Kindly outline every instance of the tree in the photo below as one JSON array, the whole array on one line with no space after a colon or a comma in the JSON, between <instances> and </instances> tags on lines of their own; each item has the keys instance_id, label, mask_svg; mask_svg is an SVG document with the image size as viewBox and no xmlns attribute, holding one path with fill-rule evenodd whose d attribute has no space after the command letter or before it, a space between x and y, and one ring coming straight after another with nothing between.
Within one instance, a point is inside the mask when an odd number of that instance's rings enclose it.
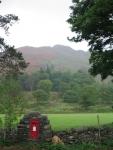
<instances>
[{"instance_id":1,"label":"tree","mask_svg":"<svg viewBox=\"0 0 113 150\"><path fill-rule=\"evenodd\" d=\"M80 99L79 104L86 110L89 108L87 107L94 105L93 101L90 100L90 94L86 92L85 92L80 95Z\"/></svg>"},{"instance_id":2,"label":"tree","mask_svg":"<svg viewBox=\"0 0 113 150\"><path fill-rule=\"evenodd\" d=\"M48 100L48 96L47 93L45 93L42 89L38 89L40 90L37 90L32 93L34 98L38 99L37 100L37 102L43 102Z\"/></svg>"},{"instance_id":3,"label":"tree","mask_svg":"<svg viewBox=\"0 0 113 150\"><path fill-rule=\"evenodd\" d=\"M44 91L48 96L48 99L50 97L50 93L52 88L52 82L49 80L41 80L38 84L38 89L40 89Z\"/></svg>"},{"instance_id":4,"label":"tree","mask_svg":"<svg viewBox=\"0 0 113 150\"><path fill-rule=\"evenodd\" d=\"M29 75L29 76L26 80L25 82L27 87L30 91L36 90L37 86L37 84L39 80L38 76L34 75L36 74L33 74Z\"/></svg>"},{"instance_id":5,"label":"tree","mask_svg":"<svg viewBox=\"0 0 113 150\"><path fill-rule=\"evenodd\" d=\"M72 91L70 90L66 92L63 96L63 101L69 103L73 103L77 102L78 98L77 100L77 95L75 91Z\"/></svg>"},{"instance_id":6,"label":"tree","mask_svg":"<svg viewBox=\"0 0 113 150\"><path fill-rule=\"evenodd\" d=\"M71 90L76 92L77 93L81 87L78 83L72 82L70 82L70 88Z\"/></svg>"},{"instance_id":7,"label":"tree","mask_svg":"<svg viewBox=\"0 0 113 150\"><path fill-rule=\"evenodd\" d=\"M110 104L112 101L112 97L113 89L112 92L110 86L108 86L108 84L101 83L103 84L99 84L97 87L98 93L98 97L101 103L104 104Z\"/></svg>"},{"instance_id":8,"label":"tree","mask_svg":"<svg viewBox=\"0 0 113 150\"><path fill-rule=\"evenodd\" d=\"M59 92L59 96L62 97L63 97L64 93L65 93L70 89L70 85L68 83L62 82L60 84Z\"/></svg>"},{"instance_id":9,"label":"tree","mask_svg":"<svg viewBox=\"0 0 113 150\"><path fill-rule=\"evenodd\" d=\"M59 89L61 81L59 78L54 78L52 84L52 91L54 91L59 92Z\"/></svg>"},{"instance_id":10,"label":"tree","mask_svg":"<svg viewBox=\"0 0 113 150\"><path fill-rule=\"evenodd\" d=\"M16 121L18 121L18 116L20 116L21 115L23 111L24 105L22 97L22 95L19 91L19 86L16 82L15 84L10 82L5 83L7 84L2 84L1 82L0 87L0 113L5 114L4 121L4 126L3 124L4 129L8 128L14 127ZM4 139L5 137L6 130L4 130Z\"/></svg>"},{"instance_id":11,"label":"tree","mask_svg":"<svg viewBox=\"0 0 113 150\"><path fill-rule=\"evenodd\" d=\"M45 73L40 74L40 80L44 80L49 79L49 75L48 74L44 72Z\"/></svg>"},{"instance_id":12,"label":"tree","mask_svg":"<svg viewBox=\"0 0 113 150\"><path fill-rule=\"evenodd\" d=\"M29 88L26 83L26 82L29 77L30 76L26 73L22 73L24 74L18 76L18 79L22 88L22 90L29 90Z\"/></svg>"},{"instance_id":13,"label":"tree","mask_svg":"<svg viewBox=\"0 0 113 150\"><path fill-rule=\"evenodd\" d=\"M79 104L82 105L80 106L87 110L89 106L91 106L95 104L96 102L96 100L97 96L95 87L92 85L86 85L82 88L81 88L77 94L79 96L77 96L79 100Z\"/></svg>"},{"instance_id":14,"label":"tree","mask_svg":"<svg viewBox=\"0 0 113 150\"><path fill-rule=\"evenodd\" d=\"M106 78L110 75L113 76L113 29L113 1L111 0L73 0L73 6L69 6L72 11L71 15L70 13L70 17L67 21L70 25L71 23L71 31L76 33L78 34L70 39L68 36L68 38L69 40L75 42L82 42L80 41L85 40L87 41L89 46L90 46L89 50L91 53L91 54L89 61L90 65L91 63L91 67L89 70L90 74L94 76L95 76L98 74L100 74L102 80Z\"/></svg>"},{"instance_id":15,"label":"tree","mask_svg":"<svg viewBox=\"0 0 113 150\"><path fill-rule=\"evenodd\" d=\"M14 83L11 82L7 80L8 81L3 84L1 82L0 87L0 113L5 114L4 123L3 128L4 126L4 137L5 139L6 129L6 128L10 128L14 126L15 122L18 120L18 116L20 116L23 111L23 105L22 95L20 92L20 87L18 84ZM0 75L2 74L4 77L9 79L10 78L17 79L18 75L23 73L21 72L26 69L29 63L26 63L23 57L21 52L17 52L17 50L12 46L7 45L5 41L1 36L0 39ZM10 33L8 32L9 26L11 26L16 22L19 20L17 16L10 14L4 16L0 15L0 28L5 30L5 34L7 35ZM0 117L0 123L2 123L2 119ZM1 4L1 0L0 2Z\"/></svg>"},{"instance_id":16,"label":"tree","mask_svg":"<svg viewBox=\"0 0 113 150\"><path fill-rule=\"evenodd\" d=\"M26 63L23 57L21 52L17 52L17 50L13 47L15 46L10 46L6 44L4 39L1 36L0 38L0 74L2 74L7 78L14 77L12 78L17 79L18 74L21 74L23 70L25 70L27 67L29 63ZM20 19L17 18L19 17L12 14L8 14L4 16L0 15L0 28L4 29L5 30L5 34L7 35L10 33L8 32L9 26L11 26Z\"/></svg>"},{"instance_id":17,"label":"tree","mask_svg":"<svg viewBox=\"0 0 113 150\"><path fill-rule=\"evenodd\" d=\"M72 73L69 71L65 72L63 72L61 76L61 81L67 83L71 82L72 80Z\"/></svg>"}]
</instances>

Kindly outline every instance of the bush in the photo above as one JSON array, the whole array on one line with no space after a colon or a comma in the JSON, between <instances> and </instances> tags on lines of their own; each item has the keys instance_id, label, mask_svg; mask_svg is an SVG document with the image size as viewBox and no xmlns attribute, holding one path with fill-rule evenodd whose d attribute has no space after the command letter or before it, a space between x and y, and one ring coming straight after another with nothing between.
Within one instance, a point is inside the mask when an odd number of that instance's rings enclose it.
<instances>
[{"instance_id":1,"label":"bush","mask_svg":"<svg viewBox=\"0 0 113 150\"><path fill-rule=\"evenodd\" d=\"M51 146L50 144L49 150L69 150L69 148L65 146L58 144L56 145L52 144Z\"/></svg>"},{"instance_id":2,"label":"bush","mask_svg":"<svg viewBox=\"0 0 113 150\"><path fill-rule=\"evenodd\" d=\"M113 141L111 141L105 138L104 138L102 139L101 140L101 144L106 146L109 147L113 147Z\"/></svg>"},{"instance_id":3,"label":"bush","mask_svg":"<svg viewBox=\"0 0 113 150\"><path fill-rule=\"evenodd\" d=\"M70 90L66 92L63 97L63 101L69 103L73 103L77 102L77 99L76 92Z\"/></svg>"},{"instance_id":4,"label":"bush","mask_svg":"<svg viewBox=\"0 0 113 150\"><path fill-rule=\"evenodd\" d=\"M0 148L4 147L5 146L10 146L14 144L10 141L3 138L0 138Z\"/></svg>"}]
</instances>

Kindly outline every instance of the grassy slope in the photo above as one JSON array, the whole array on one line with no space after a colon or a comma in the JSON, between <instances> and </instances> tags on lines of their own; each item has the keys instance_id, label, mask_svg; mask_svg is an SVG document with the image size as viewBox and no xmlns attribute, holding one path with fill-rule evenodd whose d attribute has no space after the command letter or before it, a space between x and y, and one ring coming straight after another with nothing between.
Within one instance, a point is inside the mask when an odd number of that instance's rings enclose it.
<instances>
[{"instance_id":1,"label":"grassy slope","mask_svg":"<svg viewBox=\"0 0 113 150\"><path fill-rule=\"evenodd\" d=\"M106 105L105 104L101 104L94 106L89 107L89 109L87 111L83 109L76 103L64 103L61 98L60 100L58 97L58 93L56 92L51 92L51 96L49 100L50 101L48 101L44 104L37 103L36 99L33 98L32 93L33 92L27 92L23 93L25 94L25 99L24 99L26 106L25 112L28 113L32 111L37 111L37 110L41 112L41 113L54 114L60 114L58 113L63 114L61 113L65 114L70 113L70 114L75 113L96 113L96 112L100 113L107 112L105 113L112 112L113 112L113 111L110 104Z\"/></svg>"}]
</instances>

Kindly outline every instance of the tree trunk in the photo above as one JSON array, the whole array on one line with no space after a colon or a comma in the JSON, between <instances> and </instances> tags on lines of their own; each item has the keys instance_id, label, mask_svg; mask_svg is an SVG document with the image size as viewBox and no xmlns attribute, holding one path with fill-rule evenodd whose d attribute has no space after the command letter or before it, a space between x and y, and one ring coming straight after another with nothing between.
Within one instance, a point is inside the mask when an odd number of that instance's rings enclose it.
<instances>
[{"instance_id":1,"label":"tree trunk","mask_svg":"<svg viewBox=\"0 0 113 150\"><path fill-rule=\"evenodd\" d=\"M4 140L6 137L6 122L7 118L7 114L6 112L5 116L4 129Z\"/></svg>"}]
</instances>

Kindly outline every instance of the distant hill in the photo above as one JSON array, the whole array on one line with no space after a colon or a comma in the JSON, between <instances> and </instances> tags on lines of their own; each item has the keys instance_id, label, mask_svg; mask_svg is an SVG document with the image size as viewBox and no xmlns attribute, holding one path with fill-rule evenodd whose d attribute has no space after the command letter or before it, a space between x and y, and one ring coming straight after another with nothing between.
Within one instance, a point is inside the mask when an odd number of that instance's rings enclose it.
<instances>
[{"instance_id":1,"label":"distant hill","mask_svg":"<svg viewBox=\"0 0 113 150\"><path fill-rule=\"evenodd\" d=\"M23 53L23 55L26 61L30 63L29 67L26 70L26 72L30 73L35 71L40 70L40 67L44 68L45 67L48 65L49 66L53 66L55 70L58 70L65 71L69 70L73 72L77 71L79 69L84 68L88 69L90 67L89 64L88 60L90 56L90 53L88 51L86 52L82 50L75 50L68 46L60 45L56 45L52 47L47 46L43 47L37 47L39 48L27 46L18 48L17 50Z\"/></svg>"}]
</instances>

